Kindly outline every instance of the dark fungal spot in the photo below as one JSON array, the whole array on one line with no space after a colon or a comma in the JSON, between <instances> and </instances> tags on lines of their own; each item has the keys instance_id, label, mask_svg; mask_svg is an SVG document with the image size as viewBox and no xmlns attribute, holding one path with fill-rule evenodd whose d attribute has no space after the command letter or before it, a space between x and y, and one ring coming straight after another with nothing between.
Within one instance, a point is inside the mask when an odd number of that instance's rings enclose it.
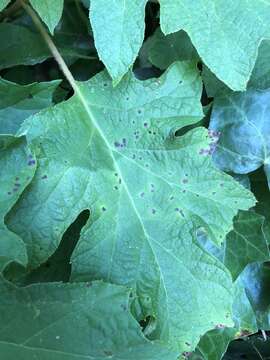
<instances>
[{"instance_id":1,"label":"dark fungal spot","mask_svg":"<svg viewBox=\"0 0 270 360\"><path fill-rule=\"evenodd\" d=\"M92 282L86 282L86 287L88 288L92 286Z\"/></svg>"},{"instance_id":2,"label":"dark fungal spot","mask_svg":"<svg viewBox=\"0 0 270 360\"><path fill-rule=\"evenodd\" d=\"M170 198L168 199L173 200L174 198L174 196L170 196Z\"/></svg>"},{"instance_id":3,"label":"dark fungal spot","mask_svg":"<svg viewBox=\"0 0 270 360\"><path fill-rule=\"evenodd\" d=\"M141 194L140 192L140 197L144 197L145 193L143 191Z\"/></svg>"},{"instance_id":4,"label":"dark fungal spot","mask_svg":"<svg viewBox=\"0 0 270 360\"><path fill-rule=\"evenodd\" d=\"M186 193L186 190L182 190L182 193Z\"/></svg>"},{"instance_id":5,"label":"dark fungal spot","mask_svg":"<svg viewBox=\"0 0 270 360\"><path fill-rule=\"evenodd\" d=\"M132 156L132 159L135 159L136 157L136 155L134 153Z\"/></svg>"},{"instance_id":6,"label":"dark fungal spot","mask_svg":"<svg viewBox=\"0 0 270 360\"><path fill-rule=\"evenodd\" d=\"M126 97L126 100L129 101L129 97Z\"/></svg>"},{"instance_id":7,"label":"dark fungal spot","mask_svg":"<svg viewBox=\"0 0 270 360\"><path fill-rule=\"evenodd\" d=\"M125 312L127 310L127 306L125 304L121 304L120 306Z\"/></svg>"},{"instance_id":8,"label":"dark fungal spot","mask_svg":"<svg viewBox=\"0 0 270 360\"><path fill-rule=\"evenodd\" d=\"M147 164L145 164L145 167L148 168L150 166Z\"/></svg>"},{"instance_id":9,"label":"dark fungal spot","mask_svg":"<svg viewBox=\"0 0 270 360\"><path fill-rule=\"evenodd\" d=\"M216 194L215 190L213 193L212 191L212 195L215 195Z\"/></svg>"},{"instance_id":10,"label":"dark fungal spot","mask_svg":"<svg viewBox=\"0 0 270 360\"><path fill-rule=\"evenodd\" d=\"M33 96L30 92L28 95L28 99L32 99L33 97Z\"/></svg>"},{"instance_id":11,"label":"dark fungal spot","mask_svg":"<svg viewBox=\"0 0 270 360\"><path fill-rule=\"evenodd\" d=\"M105 355L110 357L114 355L113 354L111 351L105 350L104 349L104 353Z\"/></svg>"},{"instance_id":12,"label":"dark fungal spot","mask_svg":"<svg viewBox=\"0 0 270 360\"><path fill-rule=\"evenodd\" d=\"M185 184L188 183L188 179L184 179L181 181Z\"/></svg>"},{"instance_id":13,"label":"dark fungal spot","mask_svg":"<svg viewBox=\"0 0 270 360\"><path fill-rule=\"evenodd\" d=\"M190 346L191 346L191 344L187 342L185 342L185 345Z\"/></svg>"},{"instance_id":14,"label":"dark fungal spot","mask_svg":"<svg viewBox=\"0 0 270 360\"><path fill-rule=\"evenodd\" d=\"M18 190L18 188L13 188L13 192L17 192Z\"/></svg>"},{"instance_id":15,"label":"dark fungal spot","mask_svg":"<svg viewBox=\"0 0 270 360\"><path fill-rule=\"evenodd\" d=\"M6 194L11 195L12 193L10 191Z\"/></svg>"},{"instance_id":16,"label":"dark fungal spot","mask_svg":"<svg viewBox=\"0 0 270 360\"><path fill-rule=\"evenodd\" d=\"M139 115L142 114L142 110L140 109L139 108L137 112Z\"/></svg>"},{"instance_id":17,"label":"dark fungal spot","mask_svg":"<svg viewBox=\"0 0 270 360\"><path fill-rule=\"evenodd\" d=\"M28 162L28 166L32 166L36 164L35 160L29 160Z\"/></svg>"},{"instance_id":18,"label":"dark fungal spot","mask_svg":"<svg viewBox=\"0 0 270 360\"><path fill-rule=\"evenodd\" d=\"M154 209L152 209L152 214L155 214L156 212L156 210Z\"/></svg>"},{"instance_id":19,"label":"dark fungal spot","mask_svg":"<svg viewBox=\"0 0 270 360\"><path fill-rule=\"evenodd\" d=\"M184 82L181 80L180 79L179 84L182 84Z\"/></svg>"},{"instance_id":20,"label":"dark fungal spot","mask_svg":"<svg viewBox=\"0 0 270 360\"><path fill-rule=\"evenodd\" d=\"M118 186L114 186L114 189L117 190L118 190Z\"/></svg>"},{"instance_id":21,"label":"dark fungal spot","mask_svg":"<svg viewBox=\"0 0 270 360\"><path fill-rule=\"evenodd\" d=\"M41 179L45 180L46 179L48 178L47 175L43 175Z\"/></svg>"},{"instance_id":22,"label":"dark fungal spot","mask_svg":"<svg viewBox=\"0 0 270 360\"><path fill-rule=\"evenodd\" d=\"M142 160L142 157L140 155L139 160Z\"/></svg>"},{"instance_id":23,"label":"dark fungal spot","mask_svg":"<svg viewBox=\"0 0 270 360\"><path fill-rule=\"evenodd\" d=\"M121 144L118 142L114 142L114 145L116 148L120 147Z\"/></svg>"},{"instance_id":24,"label":"dark fungal spot","mask_svg":"<svg viewBox=\"0 0 270 360\"><path fill-rule=\"evenodd\" d=\"M145 121L144 126L145 127L149 126L148 125Z\"/></svg>"},{"instance_id":25,"label":"dark fungal spot","mask_svg":"<svg viewBox=\"0 0 270 360\"><path fill-rule=\"evenodd\" d=\"M108 85L105 81L103 84L104 87L107 87Z\"/></svg>"},{"instance_id":26,"label":"dark fungal spot","mask_svg":"<svg viewBox=\"0 0 270 360\"><path fill-rule=\"evenodd\" d=\"M201 195L197 194L196 193L196 197L199 197Z\"/></svg>"},{"instance_id":27,"label":"dark fungal spot","mask_svg":"<svg viewBox=\"0 0 270 360\"><path fill-rule=\"evenodd\" d=\"M16 176L15 181L19 181L19 177L17 177Z\"/></svg>"},{"instance_id":28,"label":"dark fungal spot","mask_svg":"<svg viewBox=\"0 0 270 360\"><path fill-rule=\"evenodd\" d=\"M107 210L103 205L102 207L102 211L105 212Z\"/></svg>"},{"instance_id":29,"label":"dark fungal spot","mask_svg":"<svg viewBox=\"0 0 270 360\"><path fill-rule=\"evenodd\" d=\"M122 182L122 180L120 179L118 181L120 185Z\"/></svg>"},{"instance_id":30,"label":"dark fungal spot","mask_svg":"<svg viewBox=\"0 0 270 360\"><path fill-rule=\"evenodd\" d=\"M152 134L152 131L150 130L147 132L150 134Z\"/></svg>"},{"instance_id":31,"label":"dark fungal spot","mask_svg":"<svg viewBox=\"0 0 270 360\"><path fill-rule=\"evenodd\" d=\"M220 187L223 187L225 185L222 183L220 183Z\"/></svg>"},{"instance_id":32,"label":"dark fungal spot","mask_svg":"<svg viewBox=\"0 0 270 360\"><path fill-rule=\"evenodd\" d=\"M175 211L178 212L179 212L179 208L175 208Z\"/></svg>"},{"instance_id":33,"label":"dark fungal spot","mask_svg":"<svg viewBox=\"0 0 270 360\"><path fill-rule=\"evenodd\" d=\"M114 177L115 175L117 178L118 174L119 173L114 173Z\"/></svg>"},{"instance_id":34,"label":"dark fungal spot","mask_svg":"<svg viewBox=\"0 0 270 360\"><path fill-rule=\"evenodd\" d=\"M14 186L16 187L20 187L22 185L19 183L15 183Z\"/></svg>"}]
</instances>

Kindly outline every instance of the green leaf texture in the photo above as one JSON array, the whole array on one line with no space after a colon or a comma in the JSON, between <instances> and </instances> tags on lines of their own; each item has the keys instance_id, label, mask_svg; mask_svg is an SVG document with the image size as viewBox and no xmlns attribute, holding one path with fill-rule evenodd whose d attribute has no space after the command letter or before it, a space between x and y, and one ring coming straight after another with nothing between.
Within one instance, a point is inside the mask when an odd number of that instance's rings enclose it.
<instances>
[{"instance_id":1,"label":"green leaf texture","mask_svg":"<svg viewBox=\"0 0 270 360\"><path fill-rule=\"evenodd\" d=\"M7 6L10 1L11 0L0 0L0 11L1 11Z\"/></svg>"},{"instance_id":2,"label":"green leaf texture","mask_svg":"<svg viewBox=\"0 0 270 360\"><path fill-rule=\"evenodd\" d=\"M16 359L20 360L33 359L48 360L52 359L57 360L101 360L111 358L118 360L128 359L136 360L142 356L147 360L175 360L177 356L158 343L148 341L143 335L139 326L129 312L129 291L124 288L100 282L79 284L38 284L23 288L17 288L1 279L0 287L1 291L0 304L0 352L3 359L8 360Z\"/></svg>"},{"instance_id":3,"label":"green leaf texture","mask_svg":"<svg viewBox=\"0 0 270 360\"><path fill-rule=\"evenodd\" d=\"M210 124L210 129L221 132L221 136L218 145L217 150L214 154L214 159L218 167L226 171L231 171L236 173L245 174L253 171L263 166L269 182L270 174L270 127L269 108L270 94L269 90L256 90L250 89L244 93L229 94L215 98Z\"/></svg>"},{"instance_id":4,"label":"green leaf texture","mask_svg":"<svg viewBox=\"0 0 270 360\"><path fill-rule=\"evenodd\" d=\"M30 191L26 191L8 218L10 228L21 235L29 247L30 266L37 266L55 251L66 228L83 209L90 209L92 216L82 232L81 238L73 256L73 279L99 279L135 287L145 317L151 315L158 320L153 335L169 342L175 348L185 352L195 346L200 336L220 322L231 326L230 313L232 297L230 275L223 266L196 245L195 233L199 227L204 227L213 241L219 244L232 226L232 220L239 208L246 209L254 204L253 196L229 176L220 172L212 165L210 148L215 140L204 128L197 128L179 139L174 136L174 130L203 117L200 101L201 83L194 63L179 63L171 67L161 78L140 82L131 73L114 89L106 72L101 73L86 83L80 84L76 96L27 120L21 131L39 154L38 160L39 166Z\"/></svg>"},{"instance_id":5,"label":"green leaf texture","mask_svg":"<svg viewBox=\"0 0 270 360\"><path fill-rule=\"evenodd\" d=\"M0 236L1 240L0 245L0 272L4 269L6 265L13 261L20 263L22 265L27 265L27 255L25 245L20 237L8 230L4 221L7 213L18 200L24 189L30 182L34 174L36 163L34 157L29 150L27 146L24 138L16 138L12 136L4 135L0 135L0 185L1 189L0 200Z\"/></svg>"},{"instance_id":6,"label":"green leaf texture","mask_svg":"<svg viewBox=\"0 0 270 360\"><path fill-rule=\"evenodd\" d=\"M131 1L121 0L111 0L108 4L108 0L91 0L90 9L90 20L94 35L96 48L101 59L112 77L115 84L117 84L132 65L138 53L144 38L144 30L145 26L144 19L145 7L147 0L135 0Z\"/></svg>"},{"instance_id":7,"label":"green leaf texture","mask_svg":"<svg viewBox=\"0 0 270 360\"><path fill-rule=\"evenodd\" d=\"M52 34L53 34L54 30L56 26L59 22L62 15L64 3L64 0L41 0L43 1L37 0L30 0L30 2L33 7L47 26Z\"/></svg>"},{"instance_id":8,"label":"green leaf texture","mask_svg":"<svg viewBox=\"0 0 270 360\"><path fill-rule=\"evenodd\" d=\"M5 134L15 134L25 119L43 109L52 105L52 96L60 81L56 81L39 83L35 83L23 86L8 81L0 78L0 133Z\"/></svg>"},{"instance_id":9,"label":"green leaf texture","mask_svg":"<svg viewBox=\"0 0 270 360\"><path fill-rule=\"evenodd\" d=\"M270 5L268 1L260 0L255 2L250 0L221 0L217 1L207 0L189 1L191 0L160 0L161 29L166 35L182 29L186 31L189 35L193 44L204 62L218 78L224 82L233 90L244 90L253 69L257 55L259 45L263 38L269 37L270 33L268 22L270 14Z\"/></svg>"}]
</instances>

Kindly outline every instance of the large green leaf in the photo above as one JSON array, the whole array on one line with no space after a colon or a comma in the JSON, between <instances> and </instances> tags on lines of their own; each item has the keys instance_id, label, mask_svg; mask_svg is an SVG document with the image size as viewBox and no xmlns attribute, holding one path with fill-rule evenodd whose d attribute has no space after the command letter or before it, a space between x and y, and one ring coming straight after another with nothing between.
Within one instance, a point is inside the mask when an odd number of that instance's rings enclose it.
<instances>
[{"instance_id":1,"label":"large green leaf","mask_svg":"<svg viewBox=\"0 0 270 360\"><path fill-rule=\"evenodd\" d=\"M245 0L221 0L217 1L207 0L199 0L195 1L185 0L160 0L161 29L166 35L182 29L186 31L190 36L191 40L203 61L217 77L229 86L232 90L244 90L253 69L257 55L258 48L262 39L270 36L268 21L270 14L270 5L268 1L260 0L255 1Z\"/></svg>"},{"instance_id":2,"label":"large green leaf","mask_svg":"<svg viewBox=\"0 0 270 360\"><path fill-rule=\"evenodd\" d=\"M263 165L269 183L270 179L270 119L269 114L270 94L269 90L259 91L251 89L244 93L236 93L229 94L215 98L210 124L210 129L221 132L221 134L217 149L214 154L214 160L219 168L237 173L245 174L255 170Z\"/></svg>"},{"instance_id":3,"label":"large green leaf","mask_svg":"<svg viewBox=\"0 0 270 360\"><path fill-rule=\"evenodd\" d=\"M99 282L79 284L38 284L23 288L17 288L1 279L0 286L1 291L0 304L0 352L3 359L8 360L16 359L21 360L31 359L50 360L81 360L85 359L94 360L99 360L111 358L118 360L128 359L137 360L143 355L144 360L175 360L177 355L160 344L148 341L143 335L139 326L129 312L129 290L124 288Z\"/></svg>"},{"instance_id":4,"label":"large green leaf","mask_svg":"<svg viewBox=\"0 0 270 360\"><path fill-rule=\"evenodd\" d=\"M4 221L7 213L12 207L14 205L25 188L30 182L35 170L36 162L33 156L26 145L25 139L6 135L0 135L0 186L1 190L0 197L0 261L0 271L2 271L7 264L13 261L15 261L25 266L27 265L27 255L25 245L20 237L7 229Z\"/></svg>"},{"instance_id":5,"label":"large green leaf","mask_svg":"<svg viewBox=\"0 0 270 360\"><path fill-rule=\"evenodd\" d=\"M144 17L145 7L147 0L135 0L131 1L121 0L112 0L109 2L106 0L91 0L90 9L90 19L93 30L95 40L95 44L101 60L103 61L113 79L115 84L119 82L123 76L133 64L141 46L143 41L145 24L144 23Z\"/></svg>"},{"instance_id":6,"label":"large green leaf","mask_svg":"<svg viewBox=\"0 0 270 360\"><path fill-rule=\"evenodd\" d=\"M219 243L232 226L232 220L239 208L248 208L254 204L253 196L229 176L218 171L212 164L210 152L216 138L204 128L195 129L179 139L174 136L175 130L200 119L202 115L200 102L201 84L195 64L179 63L170 68L161 78L140 82L130 72L119 86L114 89L107 74L103 72L86 83L78 85L78 94L66 102L42 112L27 120L21 132L26 134L29 142L37 149L39 165L34 181L8 218L10 228L21 235L28 246L31 265L37 265L48 257L57 247L62 234L81 210L89 208L92 214L88 223L82 231L81 239L73 257L73 278L80 279L102 278L107 281L134 286L145 316L152 315L156 320L154 335L162 338L181 351L186 351L194 347L202 334L221 322L231 326L230 313L232 297L230 275L222 265L197 246L195 236L196 228L204 226L213 242Z\"/></svg>"},{"instance_id":7,"label":"large green leaf","mask_svg":"<svg viewBox=\"0 0 270 360\"><path fill-rule=\"evenodd\" d=\"M56 81L39 83L35 83L24 86L13 83L0 78L0 133L7 134L15 134L24 120L31 115L35 114L42 109L52 105L52 98L54 91L61 81Z\"/></svg>"},{"instance_id":8,"label":"large green leaf","mask_svg":"<svg viewBox=\"0 0 270 360\"><path fill-rule=\"evenodd\" d=\"M64 0L41 0L43 1L37 0L30 0L30 2L33 7L37 12L41 18L48 27L52 35L56 26L59 22L62 15L63 10Z\"/></svg>"}]
</instances>

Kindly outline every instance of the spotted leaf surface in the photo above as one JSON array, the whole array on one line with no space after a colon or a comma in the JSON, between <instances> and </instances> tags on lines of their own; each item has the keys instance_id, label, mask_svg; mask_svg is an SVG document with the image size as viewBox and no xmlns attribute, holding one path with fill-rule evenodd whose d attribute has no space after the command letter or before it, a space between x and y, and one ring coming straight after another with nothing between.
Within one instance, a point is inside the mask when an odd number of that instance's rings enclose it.
<instances>
[{"instance_id":1,"label":"spotted leaf surface","mask_svg":"<svg viewBox=\"0 0 270 360\"><path fill-rule=\"evenodd\" d=\"M204 227L213 242L219 244L232 226L232 220L239 209L246 209L254 204L254 196L229 176L218 171L213 165L210 157L218 135L203 128L196 128L180 138L175 137L175 130L202 118L202 111L200 102L201 84L195 64L191 63L174 64L160 79L139 81L131 73L114 89L106 72L101 73L86 83L78 84L77 95L66 102L44 111L28 119L21 130L38 154L38 168L30 190L26 191L8 218L8 223L11 229L22 236L29 249L30 266L36 266L45 260L57 247L65 229L83 209L89 209L91 213L90 220L82 231L81 238L73 256L73 279L79 280L100 279L133 287L138 297L144 316L151 315L157 320L152 335L169 342L172 347L184 352L193 348L202 334L221 322L231 326L230 312L232 299L230 275L223 265L203 251L197 244L195 235L198 228Z\"/></svg>"},{"instance_id":2,"label":"spotted leaf surface","mask_svg":"<svg viewBox=\"0 0 270 360\"><path fill-rule=\"evenodd\" d=\"M130 313L128 301L129 291L124 288L100 282L81 284L38 284L23 288L17 288L1 279L0 287L1 291L0 306L1 320L0 351L3 358L8 359L16 358L20 360L37 358L44 360L54 359L59 360L81 360L85 359L98 360L112 358L117 360L128 359L134 360L139 358L142 351L145 359L150 360L175 360L178 356L158 343L149 341L144 337L139 326Z\"/></svg>"},{"instance_id":3,"label":"spotted leaf surface","mask_svg":"<svg viewBox=\"0 0 270 360\"><path fill-rule=\"evenodd\" d=\"M16 202L21 194L32 178L35 170L36 164L34 157L27 146L24 138L16 138L12 136L4 135L0 135L0 189L1 187L0 202L0 272L4 269L6 265L14 261L15 261L25 266L27 265L27 254L25 245L20 237L8 229L5 223L5 217L8 212Z\"/></svg>"}]
</instances>

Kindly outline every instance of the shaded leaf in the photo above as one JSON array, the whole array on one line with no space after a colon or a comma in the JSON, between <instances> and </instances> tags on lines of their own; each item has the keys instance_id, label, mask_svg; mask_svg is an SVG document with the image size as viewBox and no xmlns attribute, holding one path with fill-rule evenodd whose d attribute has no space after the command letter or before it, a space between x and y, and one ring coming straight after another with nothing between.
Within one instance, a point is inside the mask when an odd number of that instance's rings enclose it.
<instances>
[{"instance_id":1,"label":"shaded leaf","mask_svg":"<svg viewBox=\"0 0 270 360\"><path fill-rule=\"evenodd\" d=\"M16 138L12 136L4 135L0 135L0 186L1 190L0 197L0 217L1 221L0 226L0 236L1 240L0 245L0 271L2 271L10 262L15 261L25 266L27 265L27 255L25 245L20 237L9 230L5 224L5 217L8 212L16 202L25 188L29 183L35 172L36 162L27 146L24 138Z\"/></svg>"},{"instance_id":2,"label":"shaded leaf","mask_svg":"<svg viewBox=\"0 0 270 360\"><path fill-rule=\"evenodd\" d=\"M19 85L0 78L0 133L9 134L15 134L25 119L43 109L52 105L52 96L60 81L56 81L30 84L25 86Z\"/></svg>"},{"instance_id":3,"label":"shaded leaf","mask_svg":"<svg viewBox=\"0 0 270 360\"><path fill-rule=\"evenodd\" d=\"M139 326L129 312L128 298L129 290L100 282L81 284L38 284L23 288L17 288L1 279L0 286L1 290L0 305L0 353L6 359L16 359L21 360L38 358L42 360L87 359L100 360L112 357L117 360L127 359L136 360L143 354L145 360L174 360L178 356L159 344L146 340L141 331Z\"/></svg>"},{"instance_id":4,"label":"shaded leaf","mask_svg":"<svg viewBox=\"0 0 270 360\"><path fill-rule=\"evenodd\" d=\"M236 173L245 174L255 170L263 165L267 176L270 176L270 168L269 164L270 160L270 127L269 108L270 94L269 90L259 91L251 89L244 93L229 94L215 98L209 127L212 130L221 132L221 134L217 148L213 156L214 160L218 167L226 171L231 171Z\"/></svg>"},{"instance_id":5,"label":"shaded leaf","mask_svg":"<svg viewBox=\"0 0 270 360\"><path fill-rule=\"evenodd\" d=\"M222 0L218 1L206 0L193 1L187 0L160 0L160 5L161 29L166 34L170 34L182 29L186 31L190 37L192 42L203 61L217 77L234 90L245 90L247 84L256 60L258 48L263 39L269 37L270 33L268 23L270 12L270 4L262 0L255 1L245 0L236 1L232 0Z\"/></svg>"}]
</instances>

